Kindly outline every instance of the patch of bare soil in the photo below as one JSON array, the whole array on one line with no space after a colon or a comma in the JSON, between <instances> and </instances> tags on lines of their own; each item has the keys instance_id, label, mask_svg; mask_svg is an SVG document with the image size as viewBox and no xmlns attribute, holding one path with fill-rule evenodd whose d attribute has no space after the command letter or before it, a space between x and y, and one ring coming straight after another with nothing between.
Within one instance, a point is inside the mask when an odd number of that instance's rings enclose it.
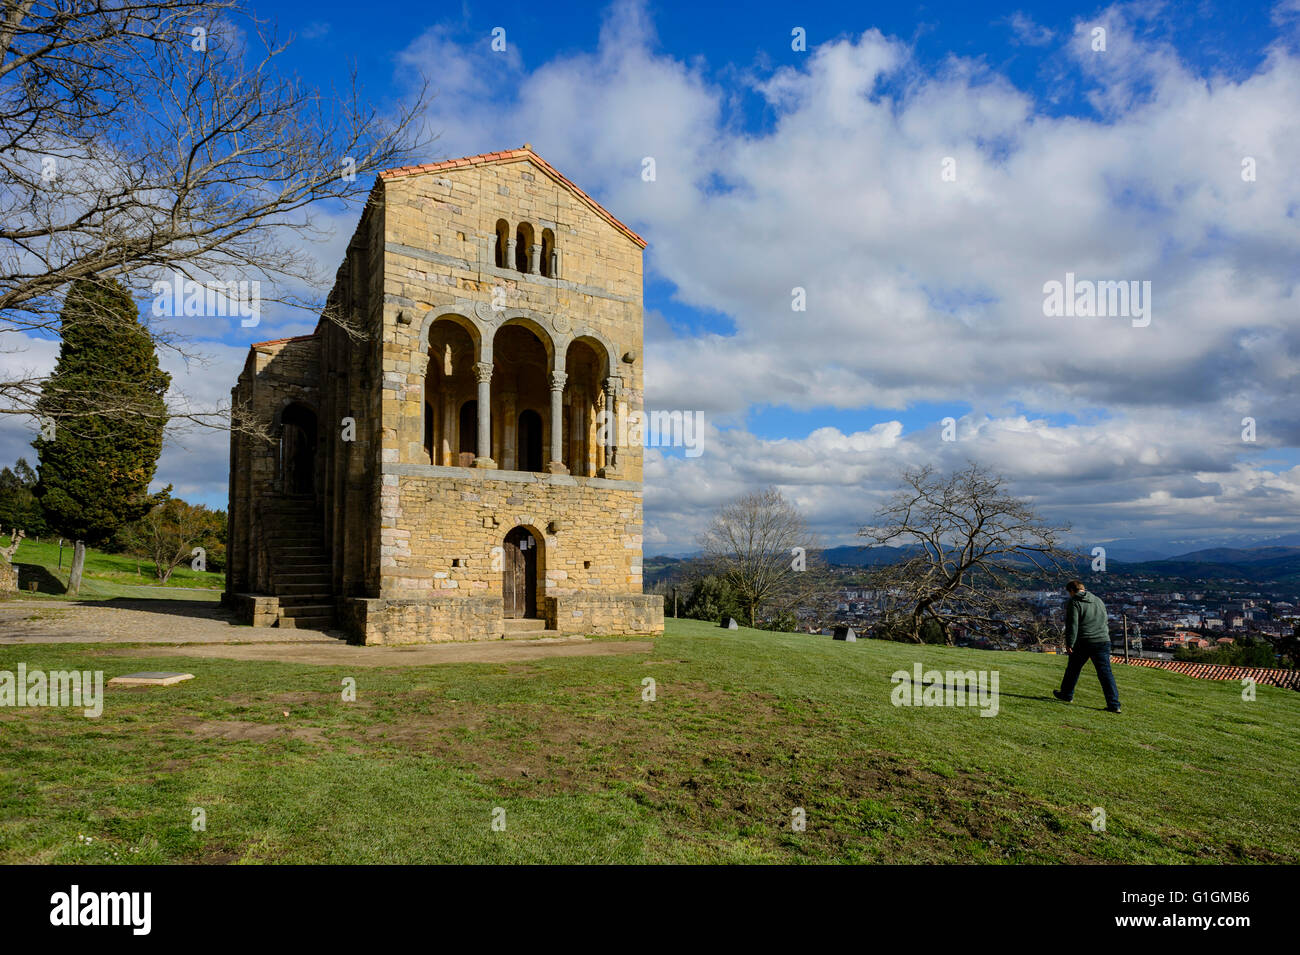
<instances>
[{"instance_id":1,"label":"patch of bare soil","mask_svg":"<svg viewBox=\"0 0 1300 955\"><path fill-rule=\"evenodd\" d=\"M322 728L271 724L233 720L205 720L194 718L184 718L172 724L175 728L187 731L204 738L237 741L263 742L274 739L297 739L312 742L324 742L324 734Z\"/></svg>"}]
</instances>

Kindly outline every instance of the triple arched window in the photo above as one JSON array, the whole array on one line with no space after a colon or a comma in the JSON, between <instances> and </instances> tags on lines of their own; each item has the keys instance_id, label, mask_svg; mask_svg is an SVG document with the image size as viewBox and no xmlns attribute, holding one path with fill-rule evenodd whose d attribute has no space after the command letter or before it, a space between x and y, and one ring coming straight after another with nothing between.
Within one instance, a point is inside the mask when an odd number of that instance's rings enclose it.
<instances>
[{"instance_id":1,"label":"triple arched window","mask_svg":"<svg viewBox=\"0 0 1300 955\"><path fill-rule=\"evenodd\" d=\"M531 223L519 222L513 231L506 219L498 219L495 229L494 261L497 268L514 270L526 274L535 274L550 278L558 278L559 262L554 230L544 227L539 234Z\"/></svg>"}]
</instances>

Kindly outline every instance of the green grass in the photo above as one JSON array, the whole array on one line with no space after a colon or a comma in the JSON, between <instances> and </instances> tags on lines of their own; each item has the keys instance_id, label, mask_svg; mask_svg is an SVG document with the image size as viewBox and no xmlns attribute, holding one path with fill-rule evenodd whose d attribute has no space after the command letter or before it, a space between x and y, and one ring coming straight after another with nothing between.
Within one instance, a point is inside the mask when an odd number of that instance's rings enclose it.
<instances>
[{"instance_id":1,"label":"green grass","mask_svg":"<svg viewBox=\"0 0 1300 955\"><path fill-rule=\"evenodd\" d=\"M112 689L98 721L66 709L0 709L0 862L864 862L1195 863L1300 861L1296 779L1300 776L1300 693L1265 687L1245 703L1238 684L1201 681L1156 670L1116 666L1125 714L1107 714L1090 668L1071 706L1050 699L1065 658L1023 653L997 653L721 629L693 621L671 621L649 655L567 658L516 664L367 669L120 655L93 646L0 646L0 668L104 669L107 676L143 669L186 669L198 678L171 688ZM918 662L936 669L997 669L1001 712L988 719L973 708L893 707L889 674ZM340 682L355 676L359 699L343 703ZM506 810L506 831L491 830L493 808ZM1093 807L1108 814L1105 832L1092 831ZM190 828L195 807L206 810L206 832ZM794 808L806 811L807 831L791 830ZM645 677L656 680L657 700L641 700Z\"/></svg>"},{"instance_id":2,"label":"green grass","mask_svg":"<svg viewBox=\"0 0 1300 955\"><path fill-rule=\"evenodd\" d=\"M81 590L76 598L67 598L65 592L74 549L72 545L63 546L61 565L58 541L22 539L14 556L19 572L20 594L25 597L51 597L65 599L107 599L117 597L154 598L172 596L183 599L217 599L224 586L224 575L220 573L193 571L188 561L177 567L166 585L159 585L152 563L121 554L110 554L87 547ZM0 536L0 546L8 546L9 536ZM29 591L29 582L37 583L35 594Z\"/></svg>"}]
</instances>

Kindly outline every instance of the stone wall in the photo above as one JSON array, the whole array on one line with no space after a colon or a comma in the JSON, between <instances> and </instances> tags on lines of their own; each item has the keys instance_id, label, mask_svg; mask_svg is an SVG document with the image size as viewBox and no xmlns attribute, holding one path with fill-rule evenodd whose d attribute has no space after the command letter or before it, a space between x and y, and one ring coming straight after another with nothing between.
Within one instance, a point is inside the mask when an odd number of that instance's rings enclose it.
<instances>
[{"instance_id":1,"label":"stone wall","mask_svg":"<svg viewBox=\"0 0 1300 955\"><path fill-rule=\"evenodd\" d=\"M411 597L448 591L501 596L500 549L506 535L513 527L528 527L543 546L538 558L539 608L544 597L583 593L640 594L642 586L642 509L640 484L570 476L427 466L389 466L384 477L394 481L391 506L385 510L381 535L382 597Z\"/></svg>"},{"instance_id":2,"label":"stone wall","mask_svg":"<svg viewBox=\"0 0 1300 955\"><path fill-rule=\"evenodd\" d=\"M502 599L499 594L495 596L426 597L422 599L340 598L338 609L339 619L351 642L369 645L396 645L500 639L503 635Z\"/></svg>"},{"instance_id":3,"label":"stone wall","mask_svg":"<svg viewBox=\"0 0 1300 955\"><path fill-rule=\"evenodd\" d=\"M551 626L563 633L574 634L616 635L662 633L664 625L663 599L661 595L578 593L547 598L547 617Z\"/></svg>"}]
</instances>

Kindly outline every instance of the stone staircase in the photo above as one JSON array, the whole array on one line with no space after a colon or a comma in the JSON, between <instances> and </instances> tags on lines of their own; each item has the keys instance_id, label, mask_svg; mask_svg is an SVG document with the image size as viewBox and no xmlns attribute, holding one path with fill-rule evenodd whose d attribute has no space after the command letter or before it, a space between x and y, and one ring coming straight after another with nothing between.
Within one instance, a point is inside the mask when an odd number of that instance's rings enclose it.
<instances>
[{"instance_id":1,"label":"stone staircase","mask_svg":"<svg viewBox=\"0 0 1300 955\"><path fill-rule=\"evenodd\" d=\"M503 639L534 639L564 636L560 631L546 629L546 621L540 619L518 618L505 618L504 623L504 630Z\"/></svg>"},{"instance_id":2,"label":"stone staircase","mask_svg":"<svg viewBox=\"0 0 1300 955\"><path fill-rule=\"evenodd\" d=\"M335 625L335 613L330 556L325 545L322 523L313 496L284 495L266 513L271 569L272 593L278 598L279 612L276 626L283 628L324 629Z\"/></svg>"}]
</instances>

